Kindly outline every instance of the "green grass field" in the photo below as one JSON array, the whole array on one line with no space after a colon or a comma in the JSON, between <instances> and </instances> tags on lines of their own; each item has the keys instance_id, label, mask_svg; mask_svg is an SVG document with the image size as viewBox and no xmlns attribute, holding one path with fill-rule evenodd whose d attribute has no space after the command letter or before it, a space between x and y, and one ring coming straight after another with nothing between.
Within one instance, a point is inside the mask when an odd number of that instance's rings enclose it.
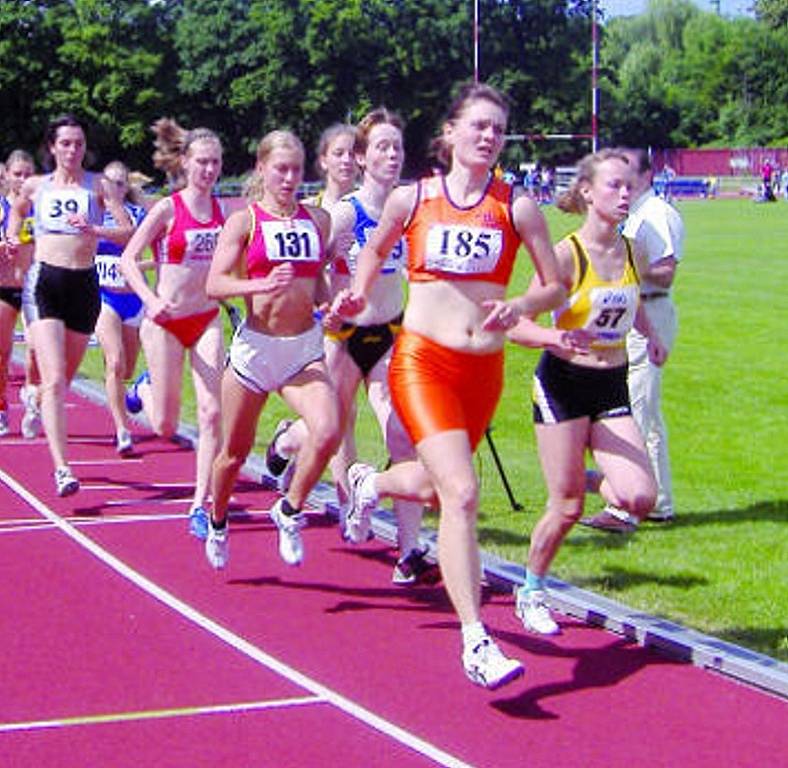
<instances>
[{"instance_id":1,"label":"green grass field","mask_svg":"<svg viewBox=\"0 0 788 768\"><path fill-rule=\"evenodd\" d=\"M788 453L786 443L788 418L787 265L784 261L788 239L788 203L756 204L747 199L679 202L687 229L686 254L678 274L675 292L680 315L679 338L664 375L664 401L670 436L677 518L669 527L646 524L631 538L577 528L569 535L554 564L553 575L646 611L788 661ZM530 380L538 353L510 345L507 354L507 385L491 432L522 511L512 512L487 445L482 443L477 460L483 490L479 537L485 549L521 563L526 555L529 534L540 514L546 497L534 445L529 398ZM367 460L383 461L379 436L366 407L362 405L358 430L359 453ZM285 408L273 397L257 431L261 448ZM556 241L579 222L550 208L545 211ZM522 259L512 291L524 289L529 277L527 259ZM101 374L99 353L93 350L83 368L90 377ZM191 420L194 411L188 382L184 418ZM589 496L588 509L600 507L599 498Z\"/></svg>"}]
</instances>

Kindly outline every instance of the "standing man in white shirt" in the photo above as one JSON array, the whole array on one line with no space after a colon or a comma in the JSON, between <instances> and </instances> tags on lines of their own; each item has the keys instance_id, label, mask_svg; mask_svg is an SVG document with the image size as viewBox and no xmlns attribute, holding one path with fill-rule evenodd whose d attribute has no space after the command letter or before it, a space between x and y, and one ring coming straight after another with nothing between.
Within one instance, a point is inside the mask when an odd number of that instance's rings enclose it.
<instances>
[{"instance_id":1,"label":"standing man in white shirt","mask_svg":"<svg viewBox=\"0 0 788 768\"><path fill-rule=\"evenodd\" d=\"M620 149L627 156L634 172L630 212L623 229L623 234L635 242L648 258L648 268L641 273L641 299L651 325L668 351L672 351L677 331L677 313L672 297L672 286L683 251L684 227L680 214L670 203L656 194L652 187L652 169L649 154L645 149ZM629 368L628 381L632 413L643 435L658 488L657 500L653 510L646 519L656 522L671 522L674 518L674 509L667 432L661 408L662 369L649 361L647 353L648 339L633 328L626 336ZM608 504L603 512L582 521L585 525L610 532L631 532L638 524L627 513ZM597 491L601 477L597 472L588 472L587 477L588 490Z\"/></svg>"}]
</instances>

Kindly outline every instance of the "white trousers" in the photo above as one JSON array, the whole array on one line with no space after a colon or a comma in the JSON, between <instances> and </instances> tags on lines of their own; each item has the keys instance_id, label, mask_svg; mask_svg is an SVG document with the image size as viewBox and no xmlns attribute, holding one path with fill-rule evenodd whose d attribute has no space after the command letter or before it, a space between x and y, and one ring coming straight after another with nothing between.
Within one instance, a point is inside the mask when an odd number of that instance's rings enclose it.
<instances>
[{"instance_id":1,"label":"white trousers","mask_svg":"<svg viewBox=\"0 0 788 768\"><path fill-rule=\"evenodd\" d=\"M661 408L662 369L649 361L647 353L647 338L634 329L627 335L627 347L629 362L628 382L633 416L643 435L650 461L658 485L658 494L654 512L660 515L668 515L673 513L672 483L668 447L667 431ZM654 298L643 303L651 325L669 352L673 347L677 330L677 319L675 307L670 296Z\"/></svg>"}]
</instances>

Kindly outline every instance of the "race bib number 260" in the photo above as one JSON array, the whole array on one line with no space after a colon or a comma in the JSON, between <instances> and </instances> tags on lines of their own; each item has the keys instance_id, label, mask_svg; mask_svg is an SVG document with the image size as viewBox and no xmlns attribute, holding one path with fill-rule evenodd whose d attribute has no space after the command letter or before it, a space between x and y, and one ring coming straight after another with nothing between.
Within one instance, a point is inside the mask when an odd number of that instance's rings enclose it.
<instances>
[{"instance_id":1,"label":"race bib number 260","mask_svg":"<svg viewBox=\"0 0 788 768\"><path fill-rule=\"evenodd\" d=\"M184 232L186 245L184 261L211 261L219 238L220 227L212 228L189 229Z\"/></svg>"},{"instance_id":2,"label":"race bib number 260","mask_svg":"<svg viewBox=\"0 0 788 768\"><path fill-rule=\"evenodd\" d=\"M428 230L425 259L426 269L460 274L484 274L494 272L503 250L503 233L497 229L456 225L439 225L435 224Z\"/></svg>"}]
</instances>

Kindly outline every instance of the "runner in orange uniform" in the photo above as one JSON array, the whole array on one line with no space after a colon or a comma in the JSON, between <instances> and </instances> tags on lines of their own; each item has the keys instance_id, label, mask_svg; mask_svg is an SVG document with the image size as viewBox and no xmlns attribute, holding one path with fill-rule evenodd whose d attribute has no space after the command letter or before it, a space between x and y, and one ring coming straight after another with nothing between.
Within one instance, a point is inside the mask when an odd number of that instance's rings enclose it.
<instances>
[{"instance_id":1,"label":"runner in orange uniform","mask_svg":"<svg viewBox=\"0 0 788 768\"><path fill-rule=\"evenodd\" d=\"M546 223L536 204L501 181L493 179L491 171L503 146L509 107L502 94L483 84L464 85L452 106L435 147L438 160L449 167L449 173L395 190L388 198L376 230L358 257L358 266L351 289L339 294L332 309L351 318L362 309L385 258L403 233L408 241L409 300L391 364L390 381L394 405L416 447L418 460L399 464L383 473L353 468L348 529L365 524L381 495L437 501L441 512L438 540L438 557L447 591L462 625L464 670L474 683L493 689L522 674L522 664L503 655L480 620L480 558L476 533L479 493L472 455L496 406L502 385L504 332L515 324L521 313L537 314L559 305L565 297ZM541 281L527 295L508 300L504 297L519 244L525 244Z\"/></svg>"}]
</instances>

